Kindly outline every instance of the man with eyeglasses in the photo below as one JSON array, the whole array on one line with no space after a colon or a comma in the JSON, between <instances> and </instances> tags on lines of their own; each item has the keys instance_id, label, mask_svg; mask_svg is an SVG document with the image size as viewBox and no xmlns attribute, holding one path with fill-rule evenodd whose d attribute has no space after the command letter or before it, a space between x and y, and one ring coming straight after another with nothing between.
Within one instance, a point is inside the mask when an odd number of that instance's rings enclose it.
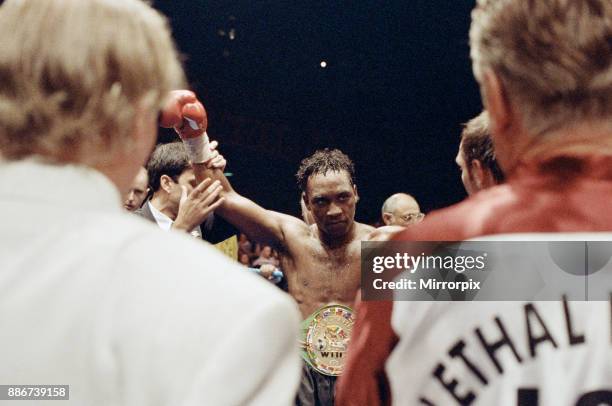
<instances>
[{"instance_id":1,"label":"man with eyeglasses","mask_svg":"<svg viewBox=\"0 0 612 406\"><path fill-rule=\"evenodd\" d=\"M382 207L382 220L386 226L400 226L404 227L421 222L424 218L424 214L420 210L419 204L413 196L405 193L397 193L387 198Z\"/></svg>"}]
</instances>

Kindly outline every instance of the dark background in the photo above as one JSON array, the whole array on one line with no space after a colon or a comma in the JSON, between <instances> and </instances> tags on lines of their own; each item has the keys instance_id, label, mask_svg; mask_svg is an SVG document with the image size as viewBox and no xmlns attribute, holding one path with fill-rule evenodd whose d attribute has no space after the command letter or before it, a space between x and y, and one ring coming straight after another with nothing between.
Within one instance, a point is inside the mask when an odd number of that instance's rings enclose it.
<instances>
[{"instance_id":1,"label":"dark background","mask_svg":"<svg viewBox=\"0 0 612 406\"><path fill-rule=\"evenodd\" d=\"M403 191L415 195L425 212L457 202L465 197L454 160L462 123L479 113L481 106L478 88L471 71L468 43L468 31L473 0L336 1L251 1L157 0L154 5L169 17L179 49L183 54L190 84L205 104L209 117L209 135L221 143L220 151L228 158L228 171L234 174L231 180L238 191L267 208L294 214L299 212L298 191L293 178L301 159L322 147L339 147L355 161L357 169L357 183L361 198L356 220L372 223L378 219L382 202L392 193ZM173 134L161 133L161 139L168 139ZM327 68L320 67L321 61L327 61Z\"/></svg>"}]
</instances>

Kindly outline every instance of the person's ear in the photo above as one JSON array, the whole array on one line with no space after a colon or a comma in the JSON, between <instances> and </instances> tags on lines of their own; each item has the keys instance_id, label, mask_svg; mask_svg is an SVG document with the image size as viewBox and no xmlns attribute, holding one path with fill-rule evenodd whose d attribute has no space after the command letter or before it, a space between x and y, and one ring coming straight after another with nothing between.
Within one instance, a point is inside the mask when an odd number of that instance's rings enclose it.
<instances>
[{"instance_id":1,"label":"person's ear","mask_svg":"<svg viewBox=\"0 0 612 406\"><path fill-rule=\"evenodd\" d=\"M496 153L497 163L505 173L511 173L520 158L528 149L533 137L525 128L523 124L524 117L517 100L513 100L505 84L498 74L491 70L486 70L484 74L482 85L483 101L489 114L490 122L490 133Z\"/></svg>"},{"instance_id":2,"label":"person's ear","mask_svg":"<svg viewBox=\"0 0 612 406\"><path fill-rule=\"evenodd\" d=\"M145 165L155 146L155 143L158 137L158 112L152 108L147 101L141 100L136 106L133 125L134 130L131 134L132 138L133 138L131 154L138 154L139 160L142 160L142 165ZM134 155L132 158L136 158Z\"/></svg>"},{"instance_id":3,"label":"person's ear","mask_svg":"<svg viewBox=\"0 0 612 406\"><path fill-rule=\"evenodd\" d=\"M358 191L356 185L353 185L353 189L355 196L355 201L358 202L359 200L359 196Z\"/></svg>"},{"instance_id":4,"label":"person's ear","mask_svg":"<svg viewBox=\"0 0 612 406\"><path fill-rule=\"evenodd\" d=\"M470 167L471 177L474 185L478 191L482 190L485 186L484 179L484 169L483 165L479 160L473 159L470 163Z\"/></svg>"},{"instance_id":5,"label":"person's ear","mask_svg":"<svg viewBox=\"0 0 612 406\"><path fill-rule=\"evenodd\" d=\"M490 125L492 136L505 134L507 129L512 125L513 115L512 106L507 96L506 90L502 81L499 77L493 70L487 69L484 73L482 87L483 85L483 100L490 117Z\"/></svg>"},{"instance_id":6,"label":"person's ear","mask_svg":"<svg viewBox=\"0 0 612 406\"><path fill-rule=\"evenodd\" d=\"M383 222L386 226L387 225L391 224L393 219L393 215L390 213L383 213L382 219L383 217Z\"/></svg>"},{"instance_id":7,"label":"person's ear","mask_svg":"<svg viewBox=\"0 0 612 406\"><path fill-rule=\"evenodd\" d=\"M493 174L491 170L487 167L485 167L483 163L477 160L472 161L471 169L473 173L473 178L475 183L479 190L486 189L490 187L495 186L497 183Z\"/></svg>"},{"instance_id":8,"label":"person's ear","mask_svg":"<svg viewBox=\"0 0 612 406\"><path fill-rule=\"evenodd\" d=\"M173 180L170 176L166 175L162 175L160 178L160 187L167 193L171 193L175 182Z\"/></svg>"},{"instance_id":9,"label":"person's ear","mask_svg":"<svg viewBox=\"0 0 612 406\"><path fill-rule=\"evenodd\" d=\"M487 167L480 161L476 160L472 160L470 167L471 175L474 185L478 191L497 185L497 182L491 170Z\"/></svg>"}]
</instances>

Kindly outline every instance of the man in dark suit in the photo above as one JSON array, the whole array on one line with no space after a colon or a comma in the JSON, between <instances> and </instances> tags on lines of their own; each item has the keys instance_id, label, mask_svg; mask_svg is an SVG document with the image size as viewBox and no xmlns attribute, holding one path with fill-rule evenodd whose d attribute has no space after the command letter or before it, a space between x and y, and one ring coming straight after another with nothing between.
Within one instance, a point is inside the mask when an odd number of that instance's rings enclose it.
<instances>
[{"instance_id":1,"label":"man in dark suit","mask_svg":"<svg viewBox=\"0 0 612 406\"><path fill-rule=\"evenodd\" d=\"M149 177L149 184L152 195L135 213L157 224L164 230L175 229L184 231L213 243L221 241L234 234L234 230L226 224L215 218L213 212L223 201L219 196L221 189L219 182L212 182L209 178L197 185L184 145L179 142L161 144L156 147L147 165L147 170ZM225 160L213 150L213 155L208 164L212 167L223 170L225 166Z\"/></svg>"}]
</instances>

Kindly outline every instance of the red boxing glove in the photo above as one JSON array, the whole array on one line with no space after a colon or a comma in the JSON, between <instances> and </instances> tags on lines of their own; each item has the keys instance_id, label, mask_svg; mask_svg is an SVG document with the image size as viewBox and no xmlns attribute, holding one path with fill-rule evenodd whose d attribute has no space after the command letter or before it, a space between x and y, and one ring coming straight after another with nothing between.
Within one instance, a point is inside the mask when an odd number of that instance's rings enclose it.
<instances>
[{"instance_id":1,"label":"red boxing glove","mask_svg":"<svg viewBox=\"0 0 612 406\"><path fill-rule=\"evenodd\" d=\"M179 135L183 139L195 138L201 135L206 131L207 125L207 116L203 104L198 100L193 92L186 90L177 90L170 92L168 100L165 105L160 114L159 125L166 128L174 128Z\"/></svg>"}]
</instances>

